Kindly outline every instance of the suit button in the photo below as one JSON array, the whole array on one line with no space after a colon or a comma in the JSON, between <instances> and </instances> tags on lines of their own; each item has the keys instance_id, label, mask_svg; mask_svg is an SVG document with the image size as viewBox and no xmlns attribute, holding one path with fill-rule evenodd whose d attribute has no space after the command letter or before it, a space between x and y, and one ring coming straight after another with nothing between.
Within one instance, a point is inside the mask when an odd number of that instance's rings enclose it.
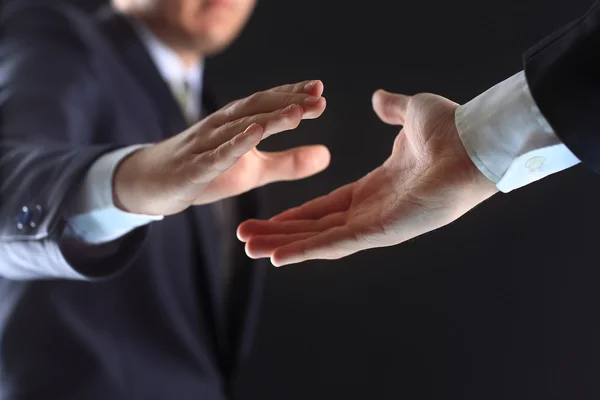
<instances>
[{"instance_id":1,"label":"suit button","mask_svg":"<svg viewBox=\"0 0 600 400\"><path fill-rule=\"evenodd\" d=\"M28 207L24 205L17 216L17 228L21 230L24 229L25 225L29 224L30 222L30 211Z\"/></svg>"},{"instance_id":2,"label":"suit button","mask_svg":"<svg viewBox=\"0 0 600 400\"><path fill-rule=\"evenodd\" d=\"M29 225L31 228L35 228L39 224L41 219L43 215L43 209L41 205L36 205L30 213Z\"/></svg>"}]
</instances>

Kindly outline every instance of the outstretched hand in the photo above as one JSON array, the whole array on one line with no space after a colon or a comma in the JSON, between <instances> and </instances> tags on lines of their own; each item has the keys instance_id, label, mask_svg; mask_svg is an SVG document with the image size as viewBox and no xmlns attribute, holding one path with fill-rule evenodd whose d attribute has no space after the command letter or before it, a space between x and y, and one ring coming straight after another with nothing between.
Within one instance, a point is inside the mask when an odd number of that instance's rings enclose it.
<instances>
[{"instance_id":1,"label":"outstretched hand","mask_svg":"<svg viewBox=\"0 0 600 400\"><path fill-rule=\"evenodd\" d=\"M239 226L237 234L239 239L246 243L246 253L253 258L270 258L273 265L280 266L316 259L338 259L366 249L395 245L450 223L495 193L498 189L472 163L458 135L453 115L459 104L434 94L402 95L378 90L373 96L373 109L384 123L403 126L394 143L391 156L379 167L359 180L342 187L326 195L284 212L268 220L249 220Z\"/></svg>"},{"instance_id":2,"label":"outstretched hand","mask_svg":"<svg viewBox=\"0 0 600 400\"><path fill-rule=\"evenodd\" d=\"M114 178L113 199L118 208L133 213L155 215L171 215L182 211L191 206L206 204L237 195L273 182L302 179L320 172L328 166L330 158L328 148L319 145L303 146L279 152L261 152L255 147L271 135L294 130L303 120L319 118L325 110L327 100L322 96L324 88L322 81L314 80L276 87L233 102L207 117L187 130L168 139L135 152L118 166Z\"/></svg>"}]
</instances>

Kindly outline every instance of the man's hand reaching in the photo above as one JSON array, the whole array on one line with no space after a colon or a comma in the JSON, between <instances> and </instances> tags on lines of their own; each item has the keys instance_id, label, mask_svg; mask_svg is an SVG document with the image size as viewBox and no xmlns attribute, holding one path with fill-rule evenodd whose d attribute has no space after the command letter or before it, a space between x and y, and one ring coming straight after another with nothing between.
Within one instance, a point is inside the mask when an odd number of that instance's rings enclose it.
<instances>
[{"instance_id":1,"label":"man's hand reaching","mask_svg":"<svg viewBox=\"0 0 600 400\"><path fill-rule=\"evenodd\" d=\"M246 253L253 258L270 258L274 266L281 266L316 259L338 259L366 249L395 245L450 223L496 192L495 184L484 176L471 161L458 135L453 115L459 105L438 95L422 94L411 96L394 94L379 90L373 96L373 109L384 123L403 126L394 143L391 156L379 167L361 179L296 208L284 212L267 221L251 220L242 223L237 230L238 238L246 243Z\"/></svg>"},{"instance_id":2,"label":"man's hand reaching","mask_svg":"<svg viewBox=\"0 0 600 400\"><path fill-rule=\"evenodd\" d=\"M301 179L320 172L328 166L330 157L327 148L319 145L299 147L280 152L263 152L255 149L259 143L271 135L295 129L303 119L316 119L325 111L326 101L322 95L324 88L321 81L306 81L295 84L279 86L231 103L185 131L164 141L137 151L123 161L118 167L114 177L113 196L115 204L122 210L138 214L161 215L175 214L191 206L206 204L237 195L276 181Z\"/></svg>"}]
</instances>

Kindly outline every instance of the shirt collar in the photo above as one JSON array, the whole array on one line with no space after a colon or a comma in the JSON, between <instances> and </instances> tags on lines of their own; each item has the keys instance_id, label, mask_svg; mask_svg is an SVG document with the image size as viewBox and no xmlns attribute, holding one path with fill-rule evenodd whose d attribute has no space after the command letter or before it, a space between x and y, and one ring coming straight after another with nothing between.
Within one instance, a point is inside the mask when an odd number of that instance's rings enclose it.
<instances>
[{"instance_id":1,"label":"shirt collar","mask_svg":"<svg viewBox=\"0 0 600 400\"><path fill-rule=\"evenodd\" d=\"M164 80L172 86L179 87L186 81L192 92L199 97L202 90L202 82L204 65L200 62L193 66L187 68L176 53L153 33L143 24L134 20L133 25L154 62Z\"/></svg>"}]
</instances>

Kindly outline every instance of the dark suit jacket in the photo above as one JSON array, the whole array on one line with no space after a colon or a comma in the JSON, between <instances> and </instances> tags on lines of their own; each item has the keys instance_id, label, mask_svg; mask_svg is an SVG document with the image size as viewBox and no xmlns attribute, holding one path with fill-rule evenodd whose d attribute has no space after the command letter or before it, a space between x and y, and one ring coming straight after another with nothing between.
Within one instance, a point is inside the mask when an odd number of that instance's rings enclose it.
<instances>
[{"instance_id":1,"label":"dark suit jacket","mask_svg":"<svg viewBox=\"0 0 600 400\"><path fill-rule=\"evenodd\" d=\"M600 174L600 2L596 1L587 13L546 38L524 54L524 71L534 99L540 110L563 143L587 166Z\"/></svg>"},{"instance_id":2,"label":"dark suit jacket","mask_svg":"<svg viewBox=\"0 0 600 400\"><path fill-rule=\"evenodd\" d=\"M94 19L65 6L24 0L8 5L1 14L0 73L0 160L2 204L0 208L0 249L19 248L32 271L32 280L18 281L0 277L0 399L219 399L225 398L249 350L256 320L265 265L249 264L241 243L236 244L234 294L225 313L216 241L218 228L208 207L197 207L136 230L112 245L104 258L82 260L70 258L73 268L89 280L66 280L51 273L59 242L67 258L76 244L64 240L65 210L85 172L98 157L116 147L159 141L186 129L183 115L128 21L106 9ZM238 221L260 215L256 196L248 193L232 204ZM217 109L212 97L206 92L202 101L207 113ZM21 211L25 205L30 212L24 221ZM235 226L230 226L231 238L235 240Z\"/></svg>"}]
</instances>

